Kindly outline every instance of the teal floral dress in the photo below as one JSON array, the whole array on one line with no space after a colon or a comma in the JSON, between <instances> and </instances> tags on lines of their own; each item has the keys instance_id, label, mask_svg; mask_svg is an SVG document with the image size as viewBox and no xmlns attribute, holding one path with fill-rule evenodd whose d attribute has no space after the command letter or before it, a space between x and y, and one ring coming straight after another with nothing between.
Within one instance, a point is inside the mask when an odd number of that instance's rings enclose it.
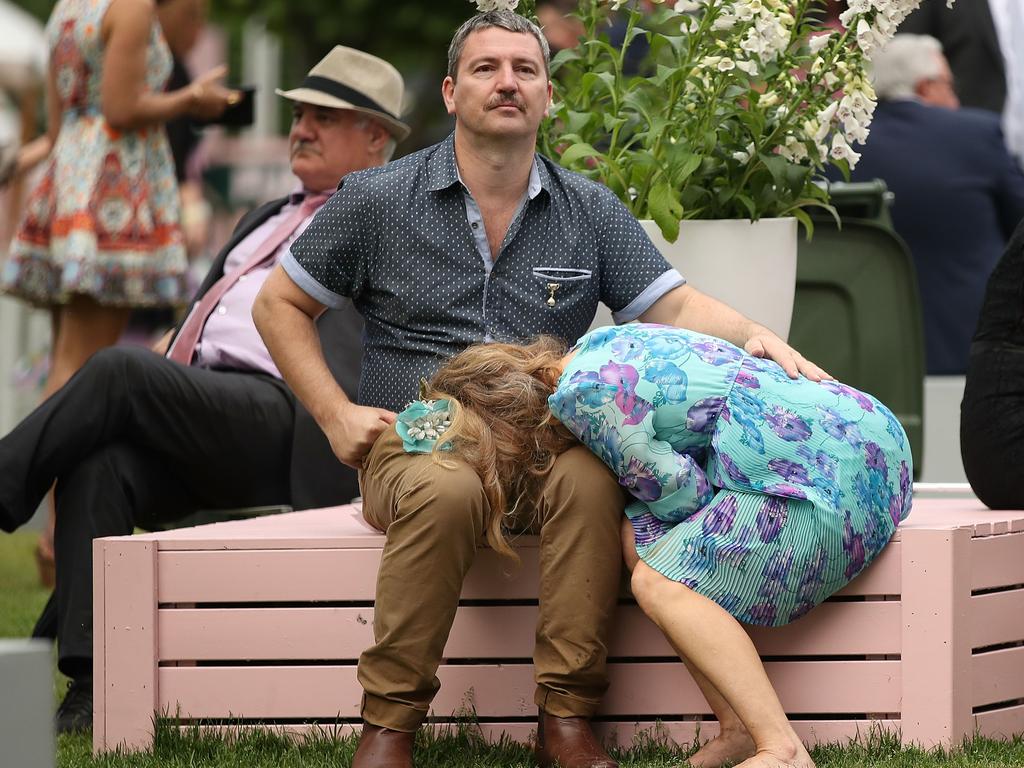
<instances>
[{"instance_id":1,"label":"teal floral dress","mask_svg":"<svg viewBox=\"0 0 1024 768\"><path fill-rule=\"evenodd\" d=\"M552 412L612 469L635 500L625 509L635 531L638 555L652 568L717 602L743 623L778 626L798 618L853 579L877 556L911 508L912 462L908 439L892 413L875 398L837 382L814 383L804 378L793 380L774 362L755 358L723 340L668 326L633 324L594 330L582 338L549 403Z\"/></svg>"}]
</instances>

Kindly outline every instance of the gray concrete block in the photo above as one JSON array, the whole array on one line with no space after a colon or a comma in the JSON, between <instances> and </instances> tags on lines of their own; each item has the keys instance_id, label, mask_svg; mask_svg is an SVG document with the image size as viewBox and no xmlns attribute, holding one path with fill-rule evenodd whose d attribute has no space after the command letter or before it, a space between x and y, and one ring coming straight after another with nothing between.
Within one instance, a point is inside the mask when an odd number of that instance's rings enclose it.
<instances>
[{"instance_id":1,"label":"gray concrete block","mask_svg":"<svg viewBox=\"0 0 1024 768\"><path fill-rule=\"evenodd\" d=\"M0 639L0 765L16 768L55 768L55 750L52 653L50 643L40 640Z\"/></svg>"}]
</instances>

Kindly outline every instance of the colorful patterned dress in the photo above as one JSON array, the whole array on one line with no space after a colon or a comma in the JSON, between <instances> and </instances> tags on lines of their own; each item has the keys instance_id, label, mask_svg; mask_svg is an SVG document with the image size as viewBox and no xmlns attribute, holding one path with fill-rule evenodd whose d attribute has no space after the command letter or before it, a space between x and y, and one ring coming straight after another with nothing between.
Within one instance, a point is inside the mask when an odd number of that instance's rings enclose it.
<instances>
[{"instance_id":1,"label":"colorful patterned dress","mask_svg":"<svg viewBox=\"0 0 1024 768\"><path fill-rule=\"evenodd\" d=\"M714 600L743 623L778 626L796 619L848 583L881 551L911 507L912 462L908 439L892 413L876 399L840 383L790 379L776 363L750 356L726 341L672 327L634 324L598 329L583 337L549 401L552 412L614 471L635 499L625 510L634 527L639 556L654 569Z\"/></svg>"},{"instance_id":2,"label":"colorful patterned dress","mask_svg":"<svg viewBox=\"0 0 1024 768\"><path fill-rule=\"evenodd\" d=\"M34 189L0 277L0 290L44 306L65 303L71 294L85 294L106 305L131 306L173 305L184 299L186 256L179 225L179 201L173 163L163 126L156 125L133 131L116 131L109 126L101 112L100 93L103 65L101 25L110 0L59 0L47 24L51 67L55 71L62 116L59 134L40 183ZM146 85L150 91L161 91L172 70L171 55L155 20L146 55Z\"/></svg>"}]
</instances>

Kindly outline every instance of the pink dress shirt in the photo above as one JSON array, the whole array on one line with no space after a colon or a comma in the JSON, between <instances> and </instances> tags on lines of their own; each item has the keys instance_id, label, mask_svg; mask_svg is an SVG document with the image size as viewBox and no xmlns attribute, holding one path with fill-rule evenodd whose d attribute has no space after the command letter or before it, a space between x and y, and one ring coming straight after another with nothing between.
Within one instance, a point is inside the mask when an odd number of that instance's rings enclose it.
<instances>
[{"instance_id":1,"label":"pink dress shirt","mask_svg":"<svg viewBox=\"0 0 1024 768\"><path fill-rule=\"evenodd\" d=\"M239 278L238 282L227 291L208 319L201 335L192 364L201 367L261 371L282 378L256 329L251 316L251 309L259 290L281 257L312 220L314 213L304 220L268 260ZM224 265L224 274L228 273L244 264L256 251L269 234L301 204L303 192L295 192L279 212L262 223L229 252Z\"/></svg>"}]
</instances>

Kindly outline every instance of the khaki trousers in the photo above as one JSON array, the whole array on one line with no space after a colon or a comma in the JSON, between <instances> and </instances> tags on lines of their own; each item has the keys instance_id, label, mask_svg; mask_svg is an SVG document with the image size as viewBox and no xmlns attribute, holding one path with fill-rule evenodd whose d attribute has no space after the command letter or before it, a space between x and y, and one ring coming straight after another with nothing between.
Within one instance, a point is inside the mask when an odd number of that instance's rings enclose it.
<instances>
[{"instance_id":1,"label":"khaki trousers","mask_svg":"<svg viewBox=\"0 0 1024 768\"><path fill-rule=\"evenodd\" d=\"M458 461L456 470L435 465L430 455L405 453L393 427L383 433L370 452L361 479L365 520L386 534L376 591L374 627L375 643L360 656L357 676L364 690L362 718L370 724L401 731L414 731L423 721L439 685L436 674L454 617L463 581L484 538L487 504L479 477L469 466ZM593 715L606 688L606 639L619 588L621 567L619 527L625 500L614 476L587 448L577 445L558 458L545 484L532 520L521 521L522 532L540 533L540 604L534 656L537 687L534 701L547 712L560 717Z\"/></svg>"}]
</instances>

